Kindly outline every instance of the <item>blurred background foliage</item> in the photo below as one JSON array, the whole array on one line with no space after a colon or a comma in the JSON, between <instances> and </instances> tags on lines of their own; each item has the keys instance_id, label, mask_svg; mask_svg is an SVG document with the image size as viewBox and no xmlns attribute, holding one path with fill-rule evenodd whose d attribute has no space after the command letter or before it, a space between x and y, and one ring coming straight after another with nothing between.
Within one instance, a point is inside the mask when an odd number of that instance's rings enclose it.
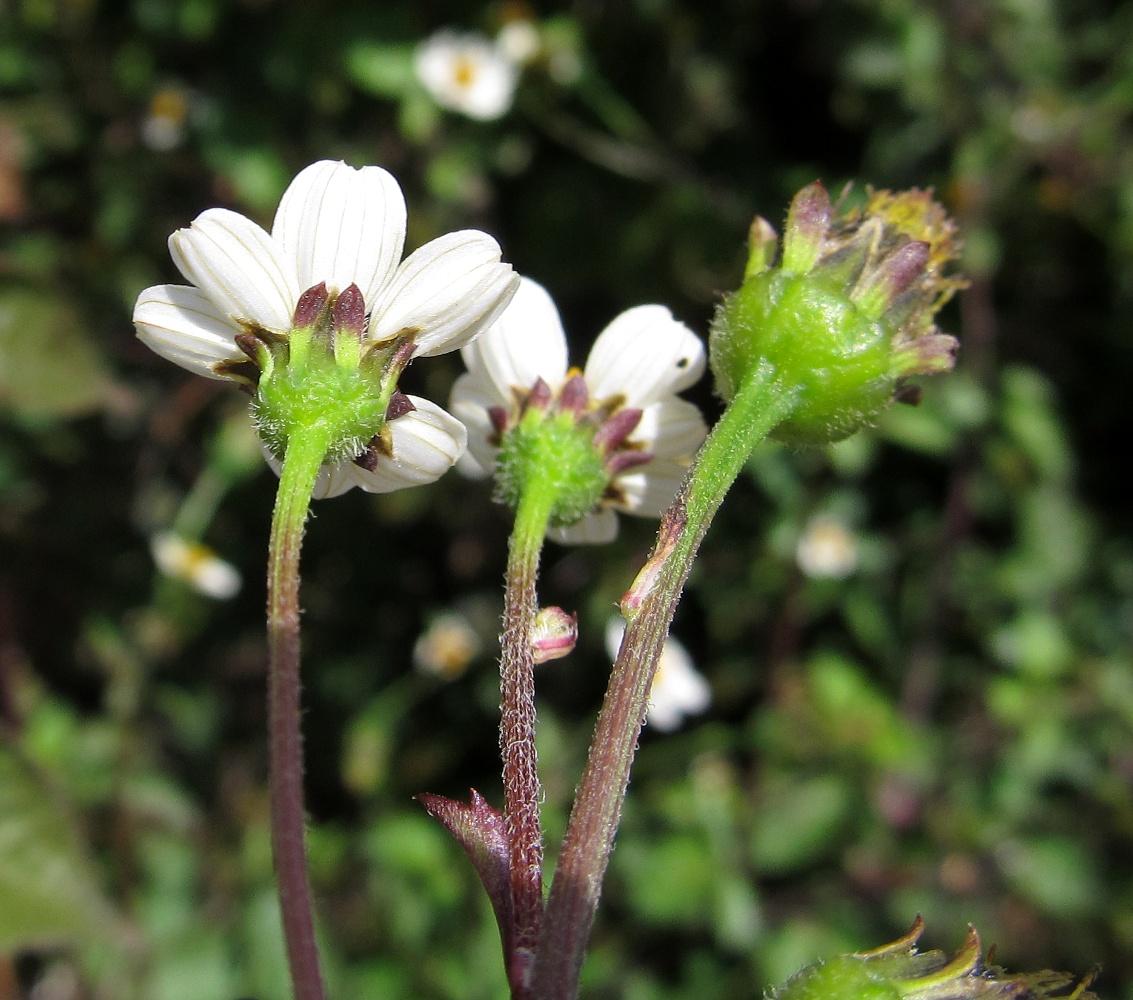
<instances>
[{"instance_id":1,"label":"blurred background foliage","mask_svg":"<svg viewBox=\"0 0 1133 1000\"><path fill-rule=\"evenodd\" d=\"M274 479L261 464L239 393L173 369L133 340L129 313L141 287L176 278L164 240L207 206L225 204L267 223L290 176L318 157L386 165L408 193L411 248L448 229L475 225L496 234L516 268L546 284L561 305L577 358L616 311L658 300L703 333L720 293L739 283L747 224L757 211L778 223L792 192L809 180L934 187L962 223L971 286L942 322L965 345L957 374L926 386L924 401L828 452L760 451L711 532L675 627L714 690L712 709L673 734L646 730L586 974L585 996L633 999L754 997L807 961L892 940L924 913L928 946L957 947L970 920L1010 968L1102 968L1101 995L1133 998L1133 530L1126 480L1133 321L1133 3L1096 0L700 0L581 1L561 7L313 0L5 0L0 10L0 998L45 1000L282 1000L287 995L267 836L262 569ZM422 790L463 797L471 785L498 802L493 657L508 515L454 473L433 487L382 497L354 494L317 506L305 550L305 687L312 863L333 997L489 998L505 994L491 913L461 852L410 798ZM548 549L542 596L581 613L580 649L541 675L541 751L551 843L562 827L604 682L603 627L651 541L651 525L634 521L605 549ZM509 23L533 39L507 112L486 122L441 109L413 74L415 45L444 26L494 35ZM167 531L223 557L244 581L202 594L203 548L154 567ZM415 390L443 401L460 364L450 357L408 373ZM464 624L438 653L420 638L456 614ZM706 384L692 394L712 415L719 411Z\"/></svg>"}]
</instances>

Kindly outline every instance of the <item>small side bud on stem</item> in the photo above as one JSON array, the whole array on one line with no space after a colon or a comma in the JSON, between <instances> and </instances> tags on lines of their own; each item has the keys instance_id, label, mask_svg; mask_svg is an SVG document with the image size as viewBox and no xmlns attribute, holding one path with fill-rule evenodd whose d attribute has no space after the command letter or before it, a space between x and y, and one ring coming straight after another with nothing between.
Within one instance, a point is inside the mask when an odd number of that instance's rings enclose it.
<instances>
[{"instance_id":1,"label":"small side bud on stem","mask_svg":"<svg viewBox=\"0 0 1133 1000\"><path fill-rule=\"evenodd\" d=\"M576 645L578 634L577 614L568 614L561 608L552 606L541 609L536 615L532 630L531 643L535 665L562 658L570 654Z\"/></svg>"}]
</instances>

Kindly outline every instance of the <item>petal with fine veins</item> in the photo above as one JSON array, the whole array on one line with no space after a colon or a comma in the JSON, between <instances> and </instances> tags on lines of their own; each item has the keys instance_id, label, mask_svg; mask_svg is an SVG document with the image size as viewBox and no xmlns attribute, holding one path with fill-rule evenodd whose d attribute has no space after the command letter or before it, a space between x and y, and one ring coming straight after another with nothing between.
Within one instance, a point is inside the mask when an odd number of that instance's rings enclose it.
<instances>
[{"instance_id":1,"label":"petal with fine veins","mask_svg":"<svg viewBox=\"0 0 1133 1000\"><path fill-rule=\"evenodd\" d=\"M604 544L615 540L618 530L617 517L612 509L603 509L587 515L580 522L565 528L553 528L548 531L548 537L561 544Z\"/></svg>"},{"instance_id":2,"label":"petal with fine veins","mask_svg":"<svg viewBox=\"0 0 1133 1000\"><path fill-rule=\"evenodd\" d=\"M236 320L254 323L277 332L286 332L290 327L293 309L299 294L293 263L283 261L278 246L271 236L249 219L226 209L210 209L199 215L189 228L178 230L169 239L170 251L175 264L184 276L211 298L221 312Z\"/></svg>"},{"instance_id":3,"label":"petal with fine veins","mask_svg":"<svg viewBox=\"0 0 1133 1000\"><path fill-rule=\"evenodd\" d=\"M237 330L216 308L205 294L195 287L176 285L157 285L146 289L139 295L133 316L138 338L159 355L195 373L212 378L224 378L213 369L218 362L241 359L245 356L233 341Z\"/></svg>"},{"instance_id":4,"label":"petal with fine veins","mask_svg":"<svg viewBox=\"0 0 1133 1000\"><path fill-rule=\"evenodd\" d=\"M510 301L520 281L509 264L500 263L501 251L495 240L479 231L461 231L437 238L411 254L400 266L373 308L371 338L380 343L408 330L416 331L416 356L433 356L456 350L470 341L498 317Z\"/></svg>"},{"instance_id":5,"label":"petal with fine veins","mask_svg":"<svg viewBox=\"0 0 1133 1000\"><path fill-rule=\"evenodd\" d=\"M507 307L499 317L482 335L462 349L462 356L470 371L484 386L490 386L497 402L507 405L513 401L512 386L529 390L540 376L552 387L558 387L567 373L567 343L559 315L552 299L542 286L527 278L521 278L518 289Z\"/></svg>"},{"instance_id":6,"label":"petal with fine veins","mask_svg":"<svg viewBox=\"0 0 1133 1000\"><path fill-rule=\"evenodd\" d=\"M355 467L350 463L332 464L321 466L312 495L313 500L332 498L343 494L358 484L353 474Z\"/></svg>"},{"instance_id":7,"label":"petal with fine veins","mask_svg":"<svg viewBox=\"0 0 1133 1000\"><path fill-rule=\"evenodd\" d=\"M370 492L384 493L410 486L421 485L435 481L453 465L464 451L466 443L466 432L463 424L434 403L420 397L408 396L416 409L387 423L392 437L392 458L378 457L375 471L370 471L355 465L351 470L355 483Z\"/></svg>"},{"instance_id":8,"label":"petal with fine veins","mask_svg":"<svg viewBox=\"0 0 1133 1000\"><path fill-rule=\"evenodd\" d=\"M471 373L465 373L458 378L451 393L449 406L452 413L467 429L467 451L460 461L460 471L472 478L484 478L494 469L497 449L490 441L496 431L489 414L489 407L500 404L498 400L484 393L481 382Z\"/></svg>"},{"instance_id":9,"label":"petal with fine veins","mask_svg":"<svg viewBox=\"0 0 1133 1000\"><path fill-rule=\"evenodd\" d=\"M285 191L275 217L272 233L288 260L295 261L300 292L325 281L328 288L342 290L352 283L357 284L369 306L398 267L403 252L406 229L406 205L400 188L393 176L380 167L367 166L357 170L341 162L320 161L302 170Z\"/></svg>"},{"instance_id":10,"label":"petal with fine veins","mask_svg":"<svg viewBox=\"0 0 1133 1000\"><path fill-rule=\"evenodd\" d=\"M324 499L339 496L357 485L352 473L354 466L350 463L340 463L335 465L324 465L320 468L312 494L312 499ZM279 476L282 464L271 452L265 443L260 442L265 460L274 473Z\"/></svg>"},{"instance_id":11,"label":"petal with fine veins","mask_svg":"<svg viewBox=\"0 0 1133 1000\"><path fill-rule=\"evenodd\" d=\"M640 421L630 436L631 440L642 443L646 451L660 458L689 457L699 448L707 433L707 428L699 409L693 404L678 398L669 398L652 404L644 408Z\"/></svg>"},{"instance_id":12,"label":"petal with fine veins","mask_svg":"<svg viewBox=\"0 0 1133 1000\"><path fill-rule=\"evenodd\" d=\"M623 394L627 405L642 408L666 395L678 392L696 382L705 371L706 359L704 345L685 325L675 320L665 306L645 305L628 310L614 319L597 338L586 364L585 375L593 397L598 401Z\"/></svg>"},{"instance_id":13,"label":"petal with fine veins","mask_svg":"<svg viewBox=\"0 0 1133 1000\"><path fill-rule=\"evenodd\" d=\"M625 504L618 507L628 513L646 517L660 517L673 501L688 471L685 465L668 459L655 459L647 464L617 477L616 485L625 498Z\"/></svg>"}]
</instances>

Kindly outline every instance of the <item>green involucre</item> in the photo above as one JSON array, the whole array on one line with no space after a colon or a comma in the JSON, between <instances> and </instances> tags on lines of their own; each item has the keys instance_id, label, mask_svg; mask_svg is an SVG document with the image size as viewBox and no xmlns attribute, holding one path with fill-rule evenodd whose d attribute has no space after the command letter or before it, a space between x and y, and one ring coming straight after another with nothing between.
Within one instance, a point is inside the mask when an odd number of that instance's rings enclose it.
<instances>
[{"instance_id":1,"label":"green involucre","mask_svg":"<svg viewBox=\"0 0 1133 1000\"><path fill-rule=\"evenodd\" d=\"M739 290L726 298L716 314L710 338L710 357L717 388L726 401L731 401L741 382L765 360L773 365L780 383L801 388L800 399L791 417L778 426L771 436L796 444L826 444L845 438L871 422L892 401L896 380L892 373L892 343L895 335L888 322L867 317L836 282L821 276L770 271L749 276Z\"/></svg>"},{"instance_id":2,"label":"green involucre","mask_svg":"<svg viewBox=\"0 0 1133 1000\"><path fill-rule=\"evenodd\" d=\"M552 413L534 409L527 412L519 423L504 433L497 460L496 477L497 498L514 509L519 505L520 498L533 489L551 493L549 525L553 527L566 527L578 522L594 509L610 481L601 454L593 444L594 427L578 423L572 413Z\"/></svg>"},{"instance_id":3,"label":"green involucre","mask_svg":"<svg viewBox=\"0 0 1133 1000\"><path fill-rule=\"evenodd\" d=\"M339 366L329 357L313 353L303 367L281 366L260 380L253 405L254 418L260 435L276 457L282 459L288 440L296 429L321 425L326 427L331 442L326 458L329 462L347 461L359 455L383 428L390 395L365 368Z\"/></svg>"},{"instance_id":4,"label":"green involucre","mask_svg":"<svg viewBox=\"0 0 1133 1000\"><path fill-rule=\"evenodd\" d=\"M858 956L844 955L808 967L797 973L782 986L773 993L773 1000L902 1000L902 993L894 984L872 973L867 962Z\"/></svg>"}]
</instances>

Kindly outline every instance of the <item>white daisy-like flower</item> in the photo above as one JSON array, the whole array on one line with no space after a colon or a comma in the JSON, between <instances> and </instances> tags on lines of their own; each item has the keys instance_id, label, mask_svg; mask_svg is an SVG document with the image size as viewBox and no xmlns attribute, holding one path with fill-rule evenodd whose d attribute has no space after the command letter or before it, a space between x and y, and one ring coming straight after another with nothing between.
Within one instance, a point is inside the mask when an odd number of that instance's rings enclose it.
<instances>
[{"instance_id":1,"label":"white daisy-like flower","mask_svg":"<svg viewBox=\"0 0 1133 1000\"><path fill-rule=\"evenodd\" d=\"M796 549L796 561L803 573L812 578L842 579L849 576L856 570L859 560L859 550L857 540L852 532L841 522L825 515L811 520L798 542Z\"/></svg>"},{"instance_id":2,"label":"white daisy-like flower","mask_svg":"<svg viewBox=\"0 0 1133 1000\"><path fill-rule=\"evenodd\" d=\"M226 209L209 209L169 238L172 260L191 285L159 284L140 293L133 316L138 337L158 354L200 375L253 383L259 374L240 345L250 335L264 341L288 337L300 297L322 285L331 297L355 289L349 300L363 299L362 352L397 341L409 344L409 357L439 355L463 347L499 316L519 283L510 265L503 264L498 242L480 231L459 231L435 239L402 260L406 230L406 204L396 179L379 167L352 168L341 162L320 161L299 172L282 197L270 234L244 216ZM377 493L436 480L465 450L464 425L428 399L399 396L388 421L382 450L367 452L359 461L323 466L314 497L335 496L355 486ZM269 454L268 459L278 473L278 462Z\"/></svg>"},{"instance_id":3,"label":"white daisy-like flower","mask_svg":"<svg viewBox=\"0 0 1133 1000\"><path fill-rule=\"evenodd\" d=\"M518 67L504 49L484 36L474 33L459 33L446 29L434 34L420 44L415 52L414 67L418 80L439 106L481 121L497 120L511 108L518 77Z\"/></svg>"},{"instance_id":4,"label":"white daisy-like flower","mask_svg":"<svg viewBox=\"0 0 1133 1000\"><path fill-rule=\"evenodd\" d=\"M413 661L419 671L447 680L452 680L460 676L480 651L481 645L479 636L464 616L457 612L445 612L434 618L424 633L418 637L413 650Z\"/></svg>"},{"instance_id":5,"label":"white daisy-like flower","mask_svg":"<svg viewBox=\"0 0 1133 1000\"><path fill-rule=\"evenodd\" d=\"M712 703L710 683L694 668L692 657L678 640L671 636L665 641L650 690L646 723L661 732L672 732L679 728L687 717L704 713ZM608 622L606 630L606 647L611 658L616 658L624 633L624 620L615 617Z\"/></svg>"},{"instance_id":6,"label":"white daisy-like flower","mask_svg":"<svg viewBox=\"0 0 1133 1000\"><path fill-rule=\"evenodd\" d=\"M675 497L693 454L706 436L706 425L697 407L675 395L701 378L706 364L704 343L660 304L632 308L614 319L597 338L583 371L568 368L567 342L557 309L548 293L538 283L524 277L511 304L481 338L461 350L469 371L456 381L449 405L469 430L468 451L457 468L470 476L488 476L494 469L500 438L530 404L553 401L599 423L593 441L603 451L609 482L596 507L575 525L553 529L549 536L563 543L604 543L617 536L616 510L647 517L659 517Z\"/></svg>"},{"instance_id":7,"label":"white daisy-like flower","mask_svg":"<svg viewBox=\"0 0 1133 1000\"><path fill-rule=\"evenodd\" d=\"M191 542L172 532L162 532L153 536L150 543L151 553L157 567L165 575L188 584L203 595L220 600L230 599L239 592L242 582L239 571L207 546L199 542Z\"/></svg>"},{"instance_id":8,"label":"white daisy-like flower","mask_svg":"<svg viewBox=\"0 0 1133 1000\"><path fill-rule=\"evenodd\" d=\"M539 54L542 44L538 26L530 19L522 16L510 20L502 26L496 37L496 44L506 57L516 64L525 65L532 62Z\"/></svg>"}]
</instances>

